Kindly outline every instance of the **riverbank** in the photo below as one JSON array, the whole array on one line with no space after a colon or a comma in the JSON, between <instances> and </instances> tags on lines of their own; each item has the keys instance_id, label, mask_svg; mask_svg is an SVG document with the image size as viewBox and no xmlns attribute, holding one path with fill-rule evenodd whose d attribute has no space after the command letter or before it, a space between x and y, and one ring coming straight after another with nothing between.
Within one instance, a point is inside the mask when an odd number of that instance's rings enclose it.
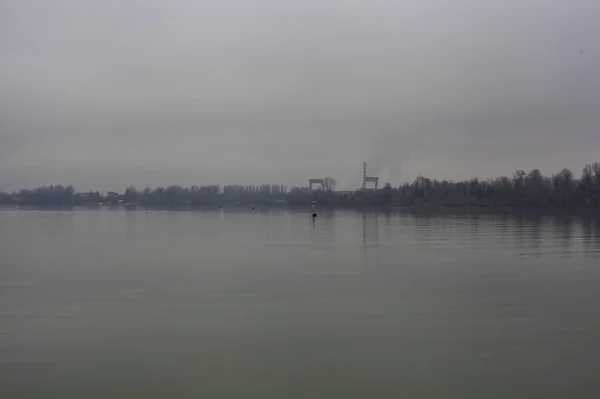
<instances>
[{"instance_id":1,"label":"riverbank","mask_svg":"<svg viewBox=\"0 0 600 399\"><path fill-rule=\"evenodd\" d=\"M326 212L341 211L396 213L424 215L457 215L498 214L517 215L521 214L547 216L563 215L582 216L600 216L600 207L508 207L476 206L375 206L371 205L349 206L338 206L330 204L317 205L317 210ZM279 210L284 209L298 211L304 210L310 212L310 205L306 205L270 203L252 204L226 204L165 205L157 206L107 205L91 204L65 206L51 205L0 205L0 209L25 210L54 210L75 211L81 209L87 210L94 209L138 211L189 211L226 210L242 211Z\"/></svg>"}]
</instances>

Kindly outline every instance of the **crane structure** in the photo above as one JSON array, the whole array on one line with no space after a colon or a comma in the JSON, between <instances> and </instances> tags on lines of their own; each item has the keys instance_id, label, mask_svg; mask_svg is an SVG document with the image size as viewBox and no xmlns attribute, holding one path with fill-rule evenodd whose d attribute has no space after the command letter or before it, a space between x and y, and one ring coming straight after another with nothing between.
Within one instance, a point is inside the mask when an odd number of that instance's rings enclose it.
<instances>
[{"instance_id":1,"label":"crane structure","mask_svg":"<svg viewBox=\"0 0 600 399\"><path fill-rule=\"evenodd\" d=\"M313 185L315 185L320 186L320 190L323 191L325 191L324 179L309 179L309 189L311 192L314 191Z\"/></svg>"},{"instance_id":2,"label":"crane structure","mask_svg":"<svg viewBox=\"0 0 600 399\"><path fill-rule=\"evenodd\" d=\"M375 190L379 187L378 186L379 177L377 177L367 176L367 162L363 162L363 179L361 189L364 190ZM370 188L368 187L369 183L373 183L373 187Z\"/></svg>"},{"instance_id":3,"label":"crane structure","mask_svg":"<svg viewBox=\"0 0 600 399\"><path fill-rule=\"evenodd\" d=\"M361 190L378 190L379 177L375 176L367 176L367 162L363 162L363 166L362 181ZM309 178L308 184L309 182L308 188L310 192L321 191L326 191L325 179Z\"/></svg>"}]
</instances>

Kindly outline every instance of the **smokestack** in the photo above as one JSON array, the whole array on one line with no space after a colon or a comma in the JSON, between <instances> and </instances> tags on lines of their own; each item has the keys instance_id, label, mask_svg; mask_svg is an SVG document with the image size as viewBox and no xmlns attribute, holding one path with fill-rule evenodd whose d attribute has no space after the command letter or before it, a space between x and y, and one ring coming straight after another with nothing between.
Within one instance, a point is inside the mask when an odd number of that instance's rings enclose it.
<instances>
[{"instance_id":1,"label":"smokestack","mask_svg":"<svg viewBox=\"0 0 600 399\"><path fill-rule=\"evenodd\" d=\"M363 190L366 189L367 177L366 168L367 164L366 160L364 163L363 161L363 177L362 188Z\"/></svg>"}]
</instances>

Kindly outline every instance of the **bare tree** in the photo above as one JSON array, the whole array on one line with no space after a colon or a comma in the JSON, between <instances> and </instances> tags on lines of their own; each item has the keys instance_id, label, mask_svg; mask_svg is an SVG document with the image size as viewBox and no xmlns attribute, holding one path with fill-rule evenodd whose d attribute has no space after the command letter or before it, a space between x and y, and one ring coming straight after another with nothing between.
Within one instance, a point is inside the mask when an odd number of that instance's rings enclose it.
<instances>
[{"instance_id":1,"label":"bare tree","mask_svg":"<svg viewBox=\"0 0 600 399\"><path fill-rule=\"evenodd\" d=\"M336 186L337 184L336 180L332 177L326 177L323 179L323 183L325 191L331 192L335 191Z\"/></svg>"}]
</instances>

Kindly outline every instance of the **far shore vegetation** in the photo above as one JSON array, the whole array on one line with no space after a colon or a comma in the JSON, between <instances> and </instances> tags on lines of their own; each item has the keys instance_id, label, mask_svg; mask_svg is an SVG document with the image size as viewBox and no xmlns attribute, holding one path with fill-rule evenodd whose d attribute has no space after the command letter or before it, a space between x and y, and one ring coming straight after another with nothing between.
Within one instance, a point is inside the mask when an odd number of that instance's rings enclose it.
<instances>
[{"instance_id":1,"label":"far shore vegetation","mask_svg":"<svg viewBox=\"0 0 600 399\"><path fill-rule=\"evenodd\" d=\"M176 185L138 190L132 185L123 192L101 193L97 191L77 192L73 186L51 185L9 193L0 191L0 204L20 206L58 206L62 207L85 206L167 207L188 207L241 205L246 206L259 205L308 206L314 200L320 206L326 207L429 208L436 209L453 208L458 209L557 208L563 209L584 208L589 209L600 208L600 162L586 165L578 178L568 168L546 177L537 168L528 172L516 170L510 178L505 176L484 180L474 179L462 181L437 180L421 176L412 181L394 187L388 183L376 190L337 191L335 179L329 177L324 179L325 184L321 189L312 191L307 187L293 187L289 189L282 185L214 185L183 187Z\"/></svg>"}]
</instances>

